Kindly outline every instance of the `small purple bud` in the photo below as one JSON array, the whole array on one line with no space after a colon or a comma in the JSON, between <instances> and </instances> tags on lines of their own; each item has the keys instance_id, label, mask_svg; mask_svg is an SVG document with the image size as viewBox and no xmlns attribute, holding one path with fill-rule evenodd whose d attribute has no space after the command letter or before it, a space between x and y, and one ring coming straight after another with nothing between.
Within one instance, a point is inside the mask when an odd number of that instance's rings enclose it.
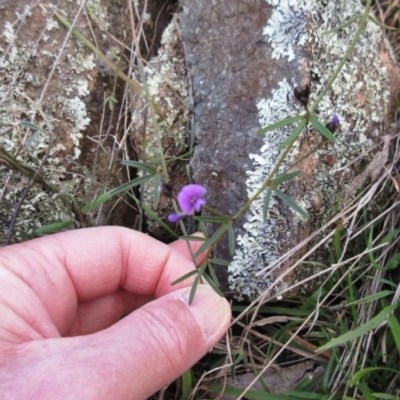
<instances>
[{"instance_id":1,"label":"small purple bud","mask_svg":"<svg viewBox=\"0 0 400 400\"><path fill-rule=\"evenodd\" d=\"M184 216L185 215L180 215L176 213L169 215L168 218L169 222L174 223L176 223L182 220L183 220Z\"/></svg>"},{"instance_id":2,"label":"small purple bud","mask_svg":"<svg viewBox=\"0 0 400 400\"><path fill-rule=\"evenodd\" d=\"M334 114L331 121L325 126L333 133L336 131L339 126L340 122L339 118L337 114Z\"/></svg>"}]
</instances>

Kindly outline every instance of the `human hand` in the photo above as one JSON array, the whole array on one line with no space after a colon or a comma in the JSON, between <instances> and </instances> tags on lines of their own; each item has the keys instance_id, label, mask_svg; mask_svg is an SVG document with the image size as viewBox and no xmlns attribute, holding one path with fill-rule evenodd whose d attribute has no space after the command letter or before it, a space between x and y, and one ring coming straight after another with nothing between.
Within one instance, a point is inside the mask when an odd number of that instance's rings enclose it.
<instances>
[{"instance_id":1,"label":"human hand","mask_svg":"<svg viewBox=\"0 0 400 400\"><path fill-rule=\"evenodd\" d=\"M0 399L97 399L144 399L184 373L220 339L228 328L230 320L230 309L228 303L205 285L199 285L192 306L187 305L192 280L187 280L175 286L170 283L194 268L186 242L178 241L168 246L138 232L118 227L102 227L66 232L2 248L0 254ZM195 253L202 242L191 242L192 249Z\"/></svg>"}]
</instances>

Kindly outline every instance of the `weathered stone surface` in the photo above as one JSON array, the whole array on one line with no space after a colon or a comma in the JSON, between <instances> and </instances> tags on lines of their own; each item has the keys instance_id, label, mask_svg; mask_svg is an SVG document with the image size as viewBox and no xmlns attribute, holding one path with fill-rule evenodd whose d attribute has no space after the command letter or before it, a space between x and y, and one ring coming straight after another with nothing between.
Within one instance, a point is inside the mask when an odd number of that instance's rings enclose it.
<instances>
[{"instance_id":1,"label":"weathered stone surface","mask_svg":"<svg viewBox=\"0 0 400 400\"><path fill-rule=\"evenodd\" d=\"M189 75L193 86L194 104L193 133L197 139L197 147L192 162L195 182L206 185L208 205L233 216L262 184L274 166L279 156L278 146L290 133L295 126L284 127L268 133L262 139L254 136L256 130L285 118L300 114L305 110L293 95L294 87L309 85L311 86L310 105L315 101L340 61L357 28L355 24L328 34L323 34L364 11L357 0L329 2L295 0L291 1L233 0L206 2L199 0L184 0L181 20L182 38L187 50ZM283 186L283 191L309 212L310 218L306 222L274 196L271 201L269 218L264 222L262 217L263 197L257 200L235 227L237 246L233 259L229 254L227 240L216 246L214 256L232 261L228 272L223 268L217 267L226 291L231 291L239 298L254 298L272 283L275 278L306 251L305 246L285 263L277 266L275 271L256 276L261 271L327 221L332 215L337 201L359 170L361 159L350 167L336 171L378 142L383 132L382 123L389 127L393 121L394 94L398 88L397 70L380 28L370 23L328 94L319 105L314 115L326 124L337 113L341 122L336 145L327 143L307 159L295 166L294 170L303 170L303 174ZM320 135L309 126L289 154L280 172L297 162L319 143ZM277 294L291 284L294 278L291 272L271 295Z\"/></svg>"},{"instance_id":2,"label":"weathered stone surface","mask_svg":"<svg viewBox=\"0 0 400 400\"><path fill-rule=\"evenodd\" d=\"M85 216L79 210L85 203L94 199L104 191L126 182L127 175L121 164L122 158L132 158L130 145L126 146L125 123L130 121L129 117L123 117L130 89L125 90L125 83L117 76L117 69L127 72L131 67L127 61L132 56L133 61L136 49L125 51L133 42L130 8L127 0L88 0L79 12L79 2L60 2L57 9L50 3L45 2L28 4L24 1L1 1L0 14L0 146L21 164L36 171L47 152L49 157L41 167L40 175L57 190L49 190L34 182L28 191L29 180L2 158L1 204L0 213L2 223L0 243L5 243L4 237L23 193L28 190L15 224L15 232L22 234L12 240L20 240L40 226L55 222L69 221L76 226L111 224L135 227L135 212L124 201L109 201L93 213ZM142 41L142 56L156 52L160 41L160 34L170 16L167 8L175 2L165 3L155 0L146 2L147 9L143 10L143 4L132 4L134 15L144 15L143 20L137 21L138 35L148 34L147 40ZM54 9L58 12L82 34L104 55L117 66L114 71L79 39L72 32L68 37L68 29L54 16ZM18 124L23 121L33 122L41 131L29 130ZM71 211L73 199L77 201L75 211ZM116 102L105 102L112 94Z\"/></svg>"}]
</instances>

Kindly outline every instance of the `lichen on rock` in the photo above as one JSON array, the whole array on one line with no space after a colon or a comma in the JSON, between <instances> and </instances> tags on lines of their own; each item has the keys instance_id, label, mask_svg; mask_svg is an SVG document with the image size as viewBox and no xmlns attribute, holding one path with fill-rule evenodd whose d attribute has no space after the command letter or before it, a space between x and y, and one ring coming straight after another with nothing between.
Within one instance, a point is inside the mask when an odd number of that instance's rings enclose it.
<instances>
[{"instance_id":1,"label":"lichen on rock","mask_svg":"<svg viewBox=\"0 0 400 400\"><path fill-rule=\"evenodd\" d=\"M382 133L383 123L392 124L393 77L397 72L390 55L390 51L382 31L376 24L369 23L355 49L330 90L318 106L315 115L321 122L328 123L335 113L340 116L340 129L336 136L337 140L335 146L327 144L294 169L303 169L303 174L285 187L285 192L293 194L295 200L311 214L310 228L306 230L304 221L297 220L303 228L286 229L287 241L297 244L300 240L295 233L300 229L307 231L323 224L331 217L339 196L343 194L346 186L354 176L358 163L351 168L337 171L375 144ZM310 105L316 99L335 70L354 36L357 26L356 22L339 30L331 31L364 11L358 1L340 1L330 2L294 0L279 1L267 0L274 8L264 32L273 49L273 57L287 59L293 66L307 72L304 61L305 57L309 59L309 80L311 84ZM279 220L286 219L285 226L289 228L287 216L283 216L277 199L273 197L270 204L270 215L266 222L262 221L263 197L254 202L247 214L247 221L244 225L245 233L237 238L238 247L229 269L229 279L231 290L240 298L254 298L261 294L269 282L274 282L279 270L256 278L255 274L280 257L287 246L279 246L283 239L277 233ZM255 167L247 172L247 191L249 197L261 186L274 166L279 156L278 146L294 130L292 125L267 133L259 153L250 155ZM288 78L279 82L271 97L258 102L260 127L267 126L284 118L301 114L303 109L293 96L293 88L302 83ZM318 134L309 127L299 139L286 160L286 166L298 160L319 141ZM316 199L321 203L316 207Z\"/></svg>"},{"instance_id":2,"label":"lichen on rock","mask_svg":"<svg viewBox=\"0 0 400 400\"><path fill-rule=\"evenodd\" d=\"M0 135L0 146L19 163L35 171L40 167L40 176L56 188L55 192L48 191L35 181L28 190L28 180L6 162L2 161L2 177L0 213L3 221L2 235L6 234L9 224L23 193L27 190L27 195L17 215L16 226L17 236L12 240L21 240L22 235L31 234L36 228L49 223L76 219L66 198L85 199L89 187L98 187L98 183L93 181L86 166L81 164L83 150L91 152L88 146L84 146L84 135L90 126L94 126L101 115L95 115L94 121L88 110L97 81L96 61L92 52L79 40L72 35L66 40L68 30L55 18L53 5L44 3L28 5L22 1L4 1L1 9L3 25L0 38L0 126L5 132ZM98 0L91 0L86 3L91 16L104 28L108 26L106 10ZM78 12L78 2L64 2L57 11L69 21L73 21ZM89 38L96 28L89 29L87 20L78 17L76 28ZM32 122L37 128L29 129L20 122ZM45 163L41 164L45 154L49 154ZM103 44L102 39L97 38L97 43ZM21 182L15 186L14 181ZM59 200L64 195L64 201Z\"/></svg>"}]
</instances>

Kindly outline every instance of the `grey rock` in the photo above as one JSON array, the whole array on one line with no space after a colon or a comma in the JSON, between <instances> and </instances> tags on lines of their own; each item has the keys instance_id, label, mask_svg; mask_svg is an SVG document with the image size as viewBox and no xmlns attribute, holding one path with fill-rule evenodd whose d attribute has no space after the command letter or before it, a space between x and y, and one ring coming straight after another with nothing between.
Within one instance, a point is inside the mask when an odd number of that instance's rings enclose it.
<instances>
[{"instance_id":1,"label":"grey rock","mask_svg":"<svg viewBox=\"0 0 400 400\"><path fill-rule=\"evenodd\" d=\"M192 132L197 140L197 147L191 163L195 182L206 186L208 205L233 216L264 182L279 157L278 145L288 137L294 126L289 126L270 132L263 137L256 137L255 133L259 128L304 112L304 108L293 96L294 87L311 87L310 104L314 102L339 63L357 28L356 24L328 34L323 33L339 26L346 20L363 12L362 6L355 0L328 2L298 0L289 2L225 0L217 1L183 0L181 19L182 39L187 52L189 74L193 92L193 109ZM338 114L341 122L336 145L327 143L305 161L301 158L319 143L321 136L309 125L289 154L279 172L283 172L296 162L295 170L302 170L303 174L281 187L284 192L309 212L310 218L305 221L273 195L271 200L269 218L264 222L262 218L263 197L257 200L235 225L236 249L233 257L229 254L227 238L214 247L214 257L231 261L230 268L215 266L224 290L240 298L254 299L265 290L308 249L304 246L286 262L278 264L274 270L257 275L287 251L301 242L331 217L337 200L357 173L361 159L351 167L335 172L378 142L383 132L382 122L389 126L393 123L394 95L397 89L396 79L398 72L391 56L389 47L380 28L370 23L335 83L314 114L321 122L328 123L334 114ZM296 278L292 270L270 295L277 295L288 287ZM296 273L313 273L305 270Z\"/></svg>"}]
</instances>

